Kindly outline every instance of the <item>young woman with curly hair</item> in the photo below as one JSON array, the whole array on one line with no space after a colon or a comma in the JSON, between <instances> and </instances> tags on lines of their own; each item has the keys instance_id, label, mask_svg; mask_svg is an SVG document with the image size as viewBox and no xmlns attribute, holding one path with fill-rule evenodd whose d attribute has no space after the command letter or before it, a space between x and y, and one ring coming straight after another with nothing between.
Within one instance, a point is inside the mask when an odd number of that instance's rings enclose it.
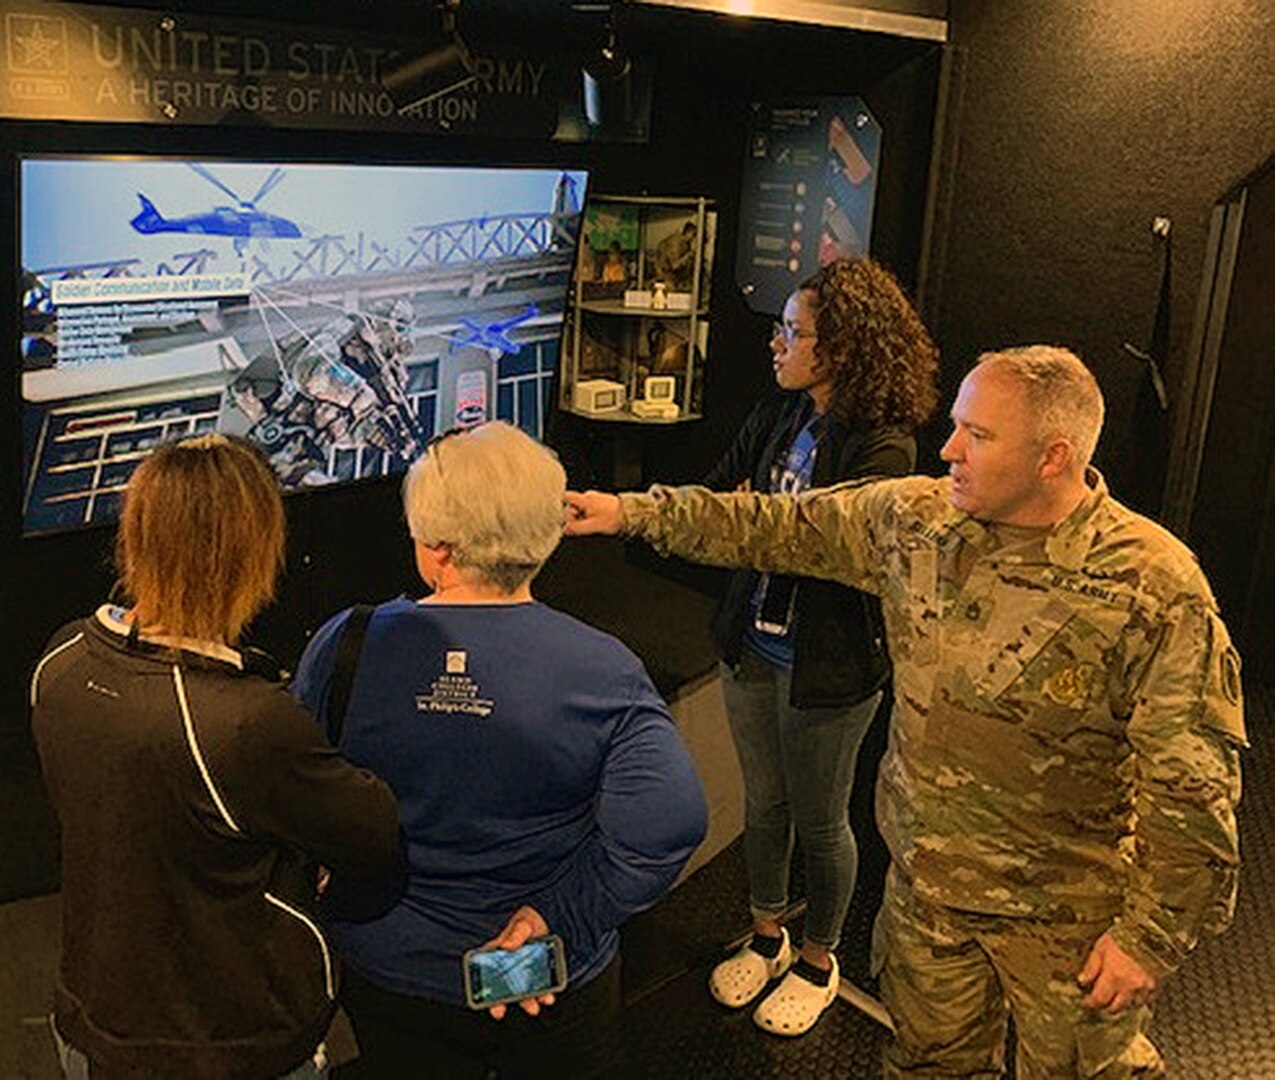
<instances>
[{"instance_id":1,"label":"young woman with curly hair","mask_svg":"<svg viewBox=\"0 0 1275 1080\"><path fill-rule=\"evenodd\" d=\"M877 600L836 583L741 571L735 574L714 624L730 725L746 787L745 845L754 933L743 949L713 969L709 986L716 1000L736 1009L753 1001L781 974L786 977L752 1014L759 1027L780 1035L800 1035L811 1028L836 995L839 975L835 953L856 881L858 854L848 817L858 749L877 709L891 670ZM833 262L809 278L789 297L770 344L779 394L759 404L704 483L720 491L745 486L768 492L793 492L864 477L906 475L916 464L915 428L927 419L936 404L937 348L890 271L868 258ZM802 841L807 899L803 944L795 951L780 920L788 904L788 880L795 833Z\"/></svg>"}]
</instances>

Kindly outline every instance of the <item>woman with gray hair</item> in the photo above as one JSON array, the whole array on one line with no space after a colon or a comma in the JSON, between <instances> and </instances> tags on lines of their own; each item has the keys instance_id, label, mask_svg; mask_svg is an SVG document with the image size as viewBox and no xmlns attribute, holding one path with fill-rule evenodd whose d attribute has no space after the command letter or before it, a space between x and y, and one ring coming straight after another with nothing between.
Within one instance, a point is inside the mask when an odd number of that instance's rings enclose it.
<instances>
[{"instance_id":1,"label":"woman with gray hair","mask_svg":"<svg viewBox=\"0 0 1275 1080\"><path fill-rule=\"evenodd\" d=\"M620 642L532 599L530 582L560 541L566 476L553 453L507 423L494 422L435 440L407 474L403 500L420 576L432 592L422 600L396 599L373 609L344 713L340 747L349 758L385 778L398 794L409 869L407 889L391 910L373 921L332 923L348 971L343 998L371 1076L466 1077L592 1076L613 1074L620 1056L618 927L627 917L654 902L672 883L706 830L703 795L685 746L639 660ZM507 949L548 931L564 938L569 981L558 1002L529 998L500 1024L463 1006L462 955L493 940ZM332 724L334 672L349 611L332 618L315 636L300 663L293 691L323 721Z\"/></svg>"}]
</instances>

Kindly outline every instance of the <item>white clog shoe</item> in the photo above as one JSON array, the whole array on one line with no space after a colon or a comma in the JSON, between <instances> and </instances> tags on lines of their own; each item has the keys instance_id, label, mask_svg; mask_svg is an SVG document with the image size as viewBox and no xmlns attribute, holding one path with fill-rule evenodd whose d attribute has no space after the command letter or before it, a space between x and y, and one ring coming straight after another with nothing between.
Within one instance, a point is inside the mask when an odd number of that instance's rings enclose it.
<instances>
[{"instance_id":1,"label":"white clog shoe","mask_svg":"<svg viewBox=\"0 0 1275 1080\"><path fill-rule=\"evenodd\" d=\"M709 981L710 992L718 1002L732 1008L739 1008L753 1001L771 981L788 971L795 959L787 930L781 928L780 950L773 959L765 957L751 948L751 939L734 955L718 964L712 971Z\"/></svg>"},{"instance_id":2,"label":"white clog shoe","mask_svg":"<svg viewBox=\"0 0 1275 1080\"><path fill-rule=\"evenodd\" d=\"M777 1035L797 1036L809 1031L836 997L839 985L839 968L835 955L830 957L832 965L827 986L817 986L791 969L773 992L764 999L753 1014L753 1020L762 1029Z\"/></svg>"}]
</instances>

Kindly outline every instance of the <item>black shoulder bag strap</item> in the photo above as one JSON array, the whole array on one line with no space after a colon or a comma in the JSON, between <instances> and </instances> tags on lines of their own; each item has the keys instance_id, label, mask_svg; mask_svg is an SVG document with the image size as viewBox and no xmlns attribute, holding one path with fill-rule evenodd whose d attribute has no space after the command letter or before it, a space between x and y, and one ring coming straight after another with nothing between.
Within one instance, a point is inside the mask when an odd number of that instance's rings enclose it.
<instances>
[{"instance_id":1,"label":"black shoulder bag strap","mask_svg":"<svg viewBox=\"0 0 1275 1080\"><path fill-rule=\"evenodd\" d=\"M338 645L334 663L326 727L330 742L336 747L340 744L350 697L369 621L374 609L372 605L361 604L353 607L344 625Z\"/></svg>"}]
</instances>

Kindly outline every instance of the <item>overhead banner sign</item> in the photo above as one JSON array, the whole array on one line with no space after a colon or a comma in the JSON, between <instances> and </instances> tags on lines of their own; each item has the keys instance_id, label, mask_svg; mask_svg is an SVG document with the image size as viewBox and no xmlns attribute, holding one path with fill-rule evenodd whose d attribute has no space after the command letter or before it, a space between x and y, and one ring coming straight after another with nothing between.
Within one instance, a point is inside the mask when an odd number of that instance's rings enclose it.
<instances>
[{"instance_id":1,"label":"overhead banner sign","mask_svg":"<svg viewBox=\"0 0 1275 1080\"><path fill-rule=\"evenodd\" d=\"M150 10L14 0L1 0L3 42L0 54L0 115L17 119L213 125L238 124L310 129L346 129L582 140L601 138L645 139L645 126L629 124L619 133L577 121L583 112L580 70L561 58L475 53L471 81L421 104L411 115L401 115L380 82L384 75L429 46L427 42L352 33L348 28L319 28L197 14L168 15Z\"/></svg>"},{"instance_id":2,"label":"overhead banner sign","mask_svg":"<svg viewBox=\"0 0 1275 1080\"><path fill-rule=\"evenodd\" d=\"M644 3L716 12L737 17L741 16L846 28L940 41L946 41L949 0L749 0L748 4L734 0L643 0Z\"/></svg>"},{"instance_id":3,"label":"overhead banner sign","mask_svg":"<svg viewBox=\"0 0 1275 1080\"><path fill-rule=\"evenodd\" d=\"M788 295L812 272L838 258L864 256L869 250L882 136L882 129L861 98L853 97L754 104L742 181L741 218L736 264L737 281L752 310L772 314L781 310Z\"/></svg>"}]
</instances>

